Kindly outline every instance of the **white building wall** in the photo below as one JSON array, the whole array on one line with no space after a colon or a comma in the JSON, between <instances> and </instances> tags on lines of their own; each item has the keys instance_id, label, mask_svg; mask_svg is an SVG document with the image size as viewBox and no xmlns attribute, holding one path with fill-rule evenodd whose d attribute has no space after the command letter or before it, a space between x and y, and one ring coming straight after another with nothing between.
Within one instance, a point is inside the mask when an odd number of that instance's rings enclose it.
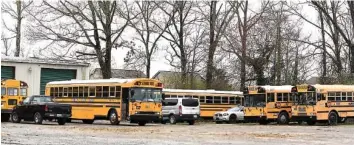
<instances>
[{"instance_id":1,"label":"white building wall","mask_svg":"<svg viewBox=\"0 0 354 145\"><path fill-rule=\"evenodd\" d=\"M35 95L40 94L40 84L41 68L63 69L71 69L76 70L76 79L81 80L85 80L89 79L89 68L88 66L84 66L64 65L42 64L23 63L11 62L3 62L2 60L1 65L4 66L14 66L15 68L15 79L25 81L27 84L28 82L29 90L28 94L31 95Z\"/></svg>"}]
</instances>

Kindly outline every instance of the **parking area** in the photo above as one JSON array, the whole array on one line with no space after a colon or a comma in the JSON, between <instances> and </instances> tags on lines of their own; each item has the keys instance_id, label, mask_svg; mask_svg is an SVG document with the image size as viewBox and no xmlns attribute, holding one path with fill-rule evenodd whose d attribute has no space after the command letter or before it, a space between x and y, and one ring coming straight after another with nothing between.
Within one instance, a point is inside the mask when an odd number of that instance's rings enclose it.
<instances>
[{"instance_id":1,"label":"parking area","mask_svg":"<svg viewBox=\"0 0 354 145\"><path fill-rule=\"evenodd\" d=\"M286 126L270 125L265 126L256 124L225 124L203 123L196 123L196 125L191 126L187 124L182 124L172 125L168 124L164 125L160 124L148 124L144 126L131 125L126 123L116 126L109 125L108 121L98 121L91 125L79 123L68 123L62 127L53 122L46 122L42 125L37 125L25 122L18 124L7 122L1 124L1 144L52 144L61 144L65 145L72 144L76 145L101 144L113 144L136 145L140 144L157 145L193 145L200 144L204 145L225 144L248 144L252 145L269 144L321 144L343 144L354 145L354 139L353 133L354 129L354 125L324 126L290 125Z\"/></svg>"}]
</instances>

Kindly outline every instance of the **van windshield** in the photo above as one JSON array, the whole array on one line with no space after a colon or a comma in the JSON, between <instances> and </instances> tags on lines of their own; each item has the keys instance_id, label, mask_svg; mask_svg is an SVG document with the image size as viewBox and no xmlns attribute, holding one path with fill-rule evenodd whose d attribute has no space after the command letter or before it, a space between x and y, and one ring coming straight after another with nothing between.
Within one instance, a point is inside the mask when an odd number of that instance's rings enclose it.
<instances>
[{"instance_id":1,"label":"van windshield","mask_svg":"<svg viewBox=\"0 0 354 145\"><path fill-rule=\"evenodd\" d=\"M199 105L199 101L196 99L182 99L182 104L183 106L192 107L197 107Z\"/></svg>"}]
</instances>

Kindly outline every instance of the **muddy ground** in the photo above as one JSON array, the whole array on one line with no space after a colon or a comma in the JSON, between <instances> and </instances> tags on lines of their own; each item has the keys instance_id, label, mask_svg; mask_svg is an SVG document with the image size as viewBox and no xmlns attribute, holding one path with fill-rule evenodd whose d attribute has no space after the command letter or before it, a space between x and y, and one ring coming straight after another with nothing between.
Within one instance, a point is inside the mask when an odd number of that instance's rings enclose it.
<instances>
[{"instance_id":1,"label":"muddy ground","mask_svg":"<svg viewBox=\"0 0 354 145\"><path fill-rule=\"evenodd\" d=\"M109 125L108 121L98 121L91 125L79 123L68 123L63 126L59 126L54 122L46 122L42 125L38 125L28 122L23 122L19 124L4 122L1 123L1 144L39 144L88 145L114 144L135 145L141 144L154 145L195 145L199 144L204 145L227 144L257 145L266 144L292 144L296 145L305 144L309 145L320 144L343 144L354 145L354 125L339 125L334 127L318 125L319 126L295 125L290 125L284 126L274 125L242 124L225 124L203 123L198 123L192 126L185 124L172 125L168 124L164 125L160 124L148 124L145 126L139 126L126 123L116 126Z\"/></svg>"}]
</instances>

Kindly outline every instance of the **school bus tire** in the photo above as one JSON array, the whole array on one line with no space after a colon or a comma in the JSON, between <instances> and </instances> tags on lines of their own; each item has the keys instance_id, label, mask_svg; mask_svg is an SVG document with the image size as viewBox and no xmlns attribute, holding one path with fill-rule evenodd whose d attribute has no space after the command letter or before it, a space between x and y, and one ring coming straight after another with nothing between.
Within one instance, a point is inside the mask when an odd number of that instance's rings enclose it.
<instances>
[{"instance_id":1,"label":"school bus tire","mask_svg":"<svg viewBox=\"0 0 354 145\"><path fill-rule=\"evenodd\" d=\"M336 112L335 111L331 111L328 116L328 125L333 126L337 125L338 121L338 116Z\"/></svg>"},{"instance_id":2,"label":"school bus tire","mask_svg":"<svg viewBox=\"0 0 354 145\"><path fill-rule=\"evenodd\" d=\"M277 124L284 125L289 124L289 117L288 113L283 111L284 112L280 112L278 116L277 122L279 123Z\"/></svg>"},{"instance_id":3,"label":"school bus tire","mask_svg":"<svg viewBox=\"0 0 354 145\"><path fill-rule=\"evenodd\" d=\"M119 125L120 121L119 121L117 112L114 110L110 110L109 113L109 117L108 115L110 123L113 125Z\"/></svg>"}]
</instances>

